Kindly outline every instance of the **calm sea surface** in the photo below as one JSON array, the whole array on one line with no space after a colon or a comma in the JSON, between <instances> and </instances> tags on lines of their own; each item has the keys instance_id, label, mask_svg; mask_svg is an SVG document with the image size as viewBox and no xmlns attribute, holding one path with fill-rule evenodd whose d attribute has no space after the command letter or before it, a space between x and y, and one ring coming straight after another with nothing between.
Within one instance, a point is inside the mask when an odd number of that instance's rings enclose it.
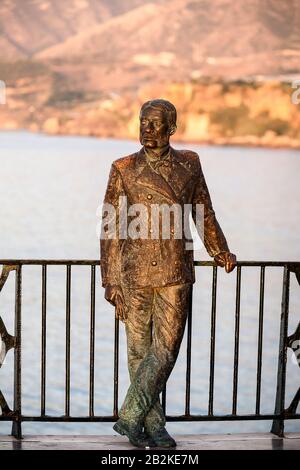
<instances>
[{"instance_id":1,"label":"calm sea surface","mask_svg":"<svg viewBox=\"0 0 300 470\"><path fill-rule=\"evenodd\" d=\"M103 198L111 162L140 148L137 142L75 137L52 137L21 132L1 132L0 137L0 258L46 258L97 259L99 254L96 226L98 221L96 211ZM240 260L300 260L300 151L187 145L199 154L216 213L231 248ZM22 365L23 414L39 415L40 411L41 299L41 267L25 266L23 270L23 297L22 301L23 345ZM71 415L87 416L88 411L89 364L90 272L88 267L74 267L72 271L71 388ZM47 380L46 413L58 416L64 414L65 296L65 268L52 266L48 270L47 322ZM259 293L259 269L246 267L242 272L238 413L253 413L255 409ZM214 414L231 413L236 271L228 275L219 269L218 283ZM196 284L194 290L191 413L206 414L208 405L211 291L211 268L198 268ZM275 398L282 277L282 268L266 268L261 405L261 412L273 413ZM104 301L99 272L97 272L96 311L95 415L112 414L113 368L113 335L114 327L113 308ZM270 422L237 423L169 423L168 430L177 433L269 431ZM180 356L169 381L167 392L167 414L184 414L186 347L184 338ZM24 423L24 433L112 433L111 424L58 424ZM13 333L14 305L14 274L12 274L0 294L0 313L9 331ZM0 372L0 388L12 408L13 356L11 350ZM292 274L289 333L293 332L299 320L300 304L300 288ZM289 351L287 377L287 405L299 386L300 372ZM128 382L124 330L120 327L120 401L124 396ZM300 431L300 422L287 423L287 430ZM9 432L10 424L0 422L0 435ZM205 251L198 249L196 259L210 259Z\"/></svg>"}]
</instances>

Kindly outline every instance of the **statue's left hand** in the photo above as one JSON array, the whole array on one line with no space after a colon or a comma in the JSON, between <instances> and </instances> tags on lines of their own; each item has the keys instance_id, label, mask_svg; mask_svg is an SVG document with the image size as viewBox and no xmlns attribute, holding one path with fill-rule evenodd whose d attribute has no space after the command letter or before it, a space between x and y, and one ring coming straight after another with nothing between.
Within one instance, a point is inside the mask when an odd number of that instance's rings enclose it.
<instances>
[{"instance_id":1,"label":"statue's left hand","mask_svg":"<svg viewBox=\"0 0 300 470\"><path fill-rule=\"evenodd\" d=\"M229 273L234 269L237 264L236 255L232 253L228 252L222 252L220 253L214 257L214 259L218 266L225 267L226 272Z\"/></svg>"}]
</instances>

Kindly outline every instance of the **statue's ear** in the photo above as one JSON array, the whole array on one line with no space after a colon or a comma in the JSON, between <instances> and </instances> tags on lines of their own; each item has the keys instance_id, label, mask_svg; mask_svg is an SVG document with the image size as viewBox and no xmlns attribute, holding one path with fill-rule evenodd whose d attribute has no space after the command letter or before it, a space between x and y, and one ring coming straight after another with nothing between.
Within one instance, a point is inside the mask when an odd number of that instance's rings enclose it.
<instances>
[{"instance_id":1,"label":"statue's ear","mask_svg":"<svg viewBox=\"0 0 300 470\"><path fill-rule=\"evenodd\" d=\"M169 129L169 132L170 136L174 134L176 132L177 128L176 124L172 124Z\"/></svg>"}]
</instances>

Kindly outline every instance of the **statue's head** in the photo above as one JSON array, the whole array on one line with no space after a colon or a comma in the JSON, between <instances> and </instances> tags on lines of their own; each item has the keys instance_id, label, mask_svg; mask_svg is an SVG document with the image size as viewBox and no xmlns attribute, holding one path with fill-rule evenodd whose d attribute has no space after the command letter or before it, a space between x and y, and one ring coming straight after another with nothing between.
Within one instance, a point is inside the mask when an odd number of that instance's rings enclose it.
<instances>
[{"instance_id":1,"label":"statue's head","mask_svg":"<svg viewBox=\"0 0 300 470\"><path fill-rule=\"evenodd\" d=\"M141 108L140 115L140 143L147 148L154 149L163 147L169 143L169 137L175 133L177 126L176 127L177 114L175 106L167 100L161 99L157 99L145 102Z\"/></svg>"}]
</instances>

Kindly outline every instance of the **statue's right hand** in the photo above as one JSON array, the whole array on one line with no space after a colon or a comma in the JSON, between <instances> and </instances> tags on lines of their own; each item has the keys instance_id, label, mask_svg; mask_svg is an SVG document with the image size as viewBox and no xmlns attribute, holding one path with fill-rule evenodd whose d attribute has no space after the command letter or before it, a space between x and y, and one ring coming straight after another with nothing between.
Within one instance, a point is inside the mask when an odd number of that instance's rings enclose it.
<instances>
[{"instance_id":1,"label":"statue's right hand","mask_svg":"<svg viewBox=\"0 0 300 470\"><path fill-rule=\"evenodd\" d=\"M127 319L127 315L128 309L125 303L123 292L121 288L122 287L115 285L117 286L107 286L105 289L105 299L109 302L114 306L116 307L116 315L121 321L125 322Z\"/></svg>"}]
</instances>

